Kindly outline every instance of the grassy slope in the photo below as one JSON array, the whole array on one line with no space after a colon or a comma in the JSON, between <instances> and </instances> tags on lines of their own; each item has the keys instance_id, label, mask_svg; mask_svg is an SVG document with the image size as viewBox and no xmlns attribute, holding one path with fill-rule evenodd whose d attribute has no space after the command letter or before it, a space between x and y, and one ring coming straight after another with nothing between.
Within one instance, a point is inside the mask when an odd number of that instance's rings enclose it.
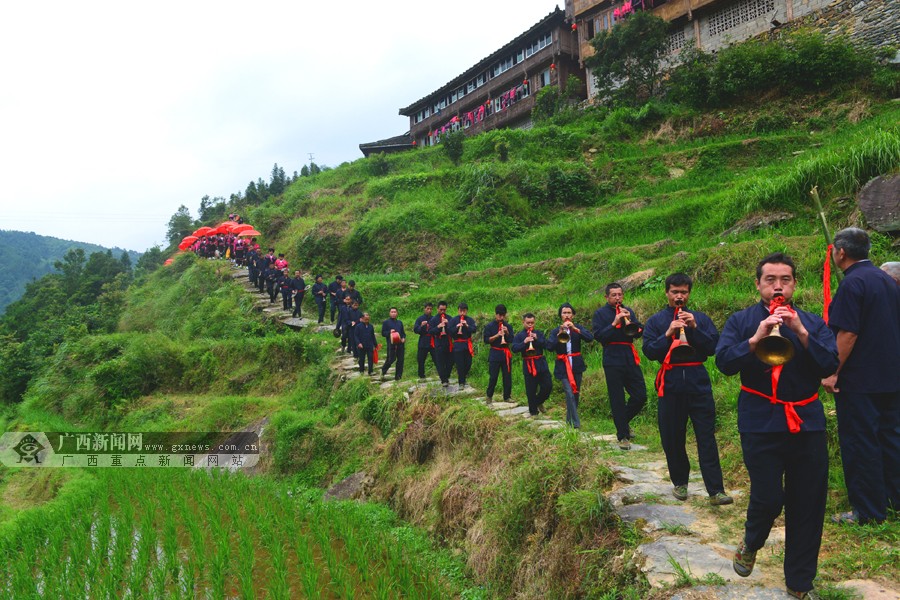
<instances>
[{"instance_id":1,"label":"grassy slope","mask_svg":"<svg viewBox=\"0 0 900 600\"><path fill-rule=\"evenodd\" d=\"M762 253L785 248L800 261L800 300L815 312L819 297L822 244L804 194L808 184L820 184L833 228L861 218L840 196L851 193L870 175L900 167L900 105L877 105L851 91L845 97L792 99L750 111L667 117L591 113L569 126L492 133L468 141L462 167L453 167L438 148L388 157L390 173L373 177L367 159L295 183L281 199L255 209L249 217L288 258L311 271L324 266L350 270L378 319L393 303L409 323L426 299L467 300L480 324L490 317L495 303L506 302L515 320L527 309L538 313L539 328L551 326L559 302L570 300L584 322L602 301L602 285L641 270L656 269L646 282L628 291L628 302L645 316L662 303L661 277L677 268L696 276L692 305L709 313L720 326L729 313L755 299L750 271ZM35 382L12 422L22 429L113 428L173 430L230 428L272 414L276 440L273 471L302 485L324 485L363 467L378 474L373 495L450 545L463 548L475 577L497 595L600 594L629 586L637 595L641 588L613 557L638 539L630 529L616 527L596 493L610 486L609 470L572 436L555 437L503 426L492 414L474 405L424 397L411 404L396 396L386 397L362 385L334 382L325 364L330 336L281 335L259 320L239 289L209 263L184 257L132 292L120 334L77 340L63 346L45 375ZM866 533L827 528L821 577L834 581L865 568L897 580L897 526ZM84 484L82 474L65 474L57 479L0 471L4 519L12 518L34 498L43 501ZM735 431L733 402L738 384L710 369L720 413L719 438L728 487L747 487ZM598 349L588 349L583 401L585 429L612 432ZM795 217L761 230L724 237L719 234L747 215L773 211L790 211ZM785 112L797 123L788 130L755 134L752 127L762 113ZM636 424L640 439L658 451L653 399ZM846 506L838 459L832 461L832 506L836 510ZM486 367L479 347L472 376L476 384L486 384ZM890 257L887 238L876 236L875 261ZM498 162L493 147L501 140L510 144L510 161ZM556 392L552 417L561 417L561 396ZM739 518L722 524L734 535ZM655 370L643 361L648 383ZM571 548L584 550L573 564ZM525 399L519 380L514 397Z\"/></svg>"}]
</instances>

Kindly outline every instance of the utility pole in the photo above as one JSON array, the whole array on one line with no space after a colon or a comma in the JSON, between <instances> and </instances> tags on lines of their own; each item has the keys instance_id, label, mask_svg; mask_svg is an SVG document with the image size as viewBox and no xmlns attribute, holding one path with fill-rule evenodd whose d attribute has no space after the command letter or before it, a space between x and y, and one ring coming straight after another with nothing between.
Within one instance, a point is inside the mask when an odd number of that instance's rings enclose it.
<instances>
[{"instance_id":1,"label":"utility pole","mask_svg":"<svg viewBox=\"0 0 900 600\"><path fill-rule=\"evenodd\" d=\"M314 157L313 153L308 153L309 160L310 166L313 162Z\"/></svg>"}]
</instances>

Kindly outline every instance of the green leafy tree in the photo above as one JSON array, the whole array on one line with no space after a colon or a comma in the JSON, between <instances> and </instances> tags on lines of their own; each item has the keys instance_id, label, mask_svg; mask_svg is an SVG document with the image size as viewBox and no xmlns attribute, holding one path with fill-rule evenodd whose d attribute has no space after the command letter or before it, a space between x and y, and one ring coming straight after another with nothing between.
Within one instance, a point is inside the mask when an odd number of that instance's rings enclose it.
<instances>
[{"instance_id":1,"label":"green leafy tree","mask_svg":"<svg viewBox=\"0 0 900 600\"><path fill-rule=\"evenodd\" d=\"M311 176L319 174L321 172L321 168L315 163L311 162L309 166L309 173Z\"/></svg>"},{"instance_id":2,"label":"green leafy tree","mask_svg":"<svg viewBox=\"0 0 900 600\"><path fill-rule=\"evenodd\" d=\"M459 165L463 154L463 144L466 136L464 132L460 130L452 132L441 138L441 145L448 157L455 165Z\"/></svg>"},{"instance_id":3,"label":"green leafy tree","mask_svg":"<svg viewBox=\"0 0 900 600\"><path fill-rule=\"evenodd\" d=\"M303 165L300 172L300 176L303 177L307 177L310 175L310 171L308 166L307 165Z\"/></svg>"},{"instance_id":4,"label":"green leafy tree","mask_svg":"<svg viewBox=\"0 0 900 600\"><path fill-rule=\"evenodd\" d=\"M198 217L200 223L210 224L224 219L227 210L224 197L217 197L211 198L207 194L201 199Z\"/></svg>"},{"instance_id":5,"label":"green leafy tree","mask_svg":"<svg viewBox=\"0 0 900 600\"><path fill-rule=\"evenodd\" d=\"M170 219L168 223L167 234L167 239L171 245L177 245L184 237L189 235L194 231L195 225L189 210L186 206L181 205L176 212Z\"/></svg>"},{"instance_id":6,"label":"green leafy tree","mask_svg":"<svg viewBox=\"0 0 900 600\"><path fill-rule=\"evenodd\" d=\"M84 250L80 248L72 248L67 251L62 260L54 262L54 268L61 272L63 277L63 284L66 291L70 295L75 293L79 286L86 259ZM127 252L122 255L127 257Z\"/></svg>"},{"instance_id":7,"label":"green leafy tree","mask_svg":"<svg viewBox=\"0 0 900 600\"><path fill-rule=\"evenodd\" d=\"M135 276L138 277L151 273L162 266L166 257L159 246L154 246L143 253L138 259L135 266Z\"/></svg>"},{"instance_id":8,"label":"green leafy tree","mask_svg":"<svg viewBox=\"0 0 900 600\"><path fill-rule=\"evenodd\" d=\"M660 60L665 51L669 25L662 19L644 11L638 11L610 29L602 31L590 41L596 53L585 61L597 79L600 97L610 97L624 104L638 105L657 94L661 76Z\"/></svg>"},{"instance_id":9,"label":"green leafy tree","mask_svg":"<svg viewBox=\"0 0 900 600\"><path fill-rule=\"evenodd\" d=\"M283 168L279 167L277 163L275 163L272 169L269 186L269 191L270 195L277 196L283 194L288 182Z\"/></svg>"}]
</instances>

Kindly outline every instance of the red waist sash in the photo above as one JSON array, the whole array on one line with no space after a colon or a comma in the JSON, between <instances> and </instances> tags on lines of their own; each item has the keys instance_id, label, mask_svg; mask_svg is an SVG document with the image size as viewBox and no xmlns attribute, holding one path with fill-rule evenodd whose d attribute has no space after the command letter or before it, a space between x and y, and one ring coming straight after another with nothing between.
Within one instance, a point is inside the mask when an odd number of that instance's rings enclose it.
<instances>
[{"instance_id":1,"label":"red waist sash","mask_svg":"<svg viewBox=\"0 0 900 600\"><path fill-rule=\"evenodd\" d=\"M578 390L573 371L571 362L568 357L581 356L580 351L575 353L561 354L557 354L557 360L563 360L566 366L567 378L572 389L573 394L578 394Z\"/></svg>"}]
</instances>

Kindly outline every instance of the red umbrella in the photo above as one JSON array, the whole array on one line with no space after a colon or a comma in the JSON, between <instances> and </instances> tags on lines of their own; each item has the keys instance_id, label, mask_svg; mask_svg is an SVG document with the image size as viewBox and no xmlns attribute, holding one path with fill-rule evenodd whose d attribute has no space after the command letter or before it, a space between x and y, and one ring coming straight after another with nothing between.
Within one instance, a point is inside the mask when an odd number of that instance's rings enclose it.
<instances>
[{"instance_id":1,"label":"red umbrella","mask_svg":"<svg viewBox=\"0 0 900 600\"><path fill-rule=\"evenodd\" d=\"M239 224L233 221L227 221L220 223L217 228L222 228L228 226L238 225Z\"/></svg>"},{"instance_id":2,"label":"red umbrella","mask_svg":"<svg viewBox=\"0 0 900 600\"><path fill-rule=\"evenodd\" d=\"M187 236L183 238L182 243L192 243L198 239L198 237L196 236L190 235L192 236Z\"/></svg>"},{"instance_id":3,"label":"red umbrella","mask_svg":"<svg viewBox=\"0 0 900 600\"><path fill-rule=\"evenodd\" d=\"M235 233L239 233L243 231L253 229L253 226L248 224L241 224L234 227L232 227L232 232Z\"/></svg>"},{"instance_id":4,"label":"red umbrella","mask_svg":"<svg viewBox=\"0 0 900 600\"><path fill-rule=\"evenodd\" d=\"M168 265L172 264L173 260L174 259L170 258L164 261L164 265L168 266Z\"/></svg>"},{"instance_id":5,"label":"red umbrella","mask_svg":"<svg viewBox=\"0 0 900 600\"><path fill-rule=\"evenodd\" d=\"M201 227L194 232L193 235L199 237L208 235L211 232L215 230L211 227L205 226Z\"/></svg>"},{"instance_id":6,"label":"red umbrella","mask_svg":"<svg viewBox=\"0 0 900 600\"><path fill-rule=\"evenodd\" d=\"M239 233L239 237L251 237L259 236L263 235L259 232L253 229L248 229L250 230L246 230Z\"/></svg>"}]
</instances>

